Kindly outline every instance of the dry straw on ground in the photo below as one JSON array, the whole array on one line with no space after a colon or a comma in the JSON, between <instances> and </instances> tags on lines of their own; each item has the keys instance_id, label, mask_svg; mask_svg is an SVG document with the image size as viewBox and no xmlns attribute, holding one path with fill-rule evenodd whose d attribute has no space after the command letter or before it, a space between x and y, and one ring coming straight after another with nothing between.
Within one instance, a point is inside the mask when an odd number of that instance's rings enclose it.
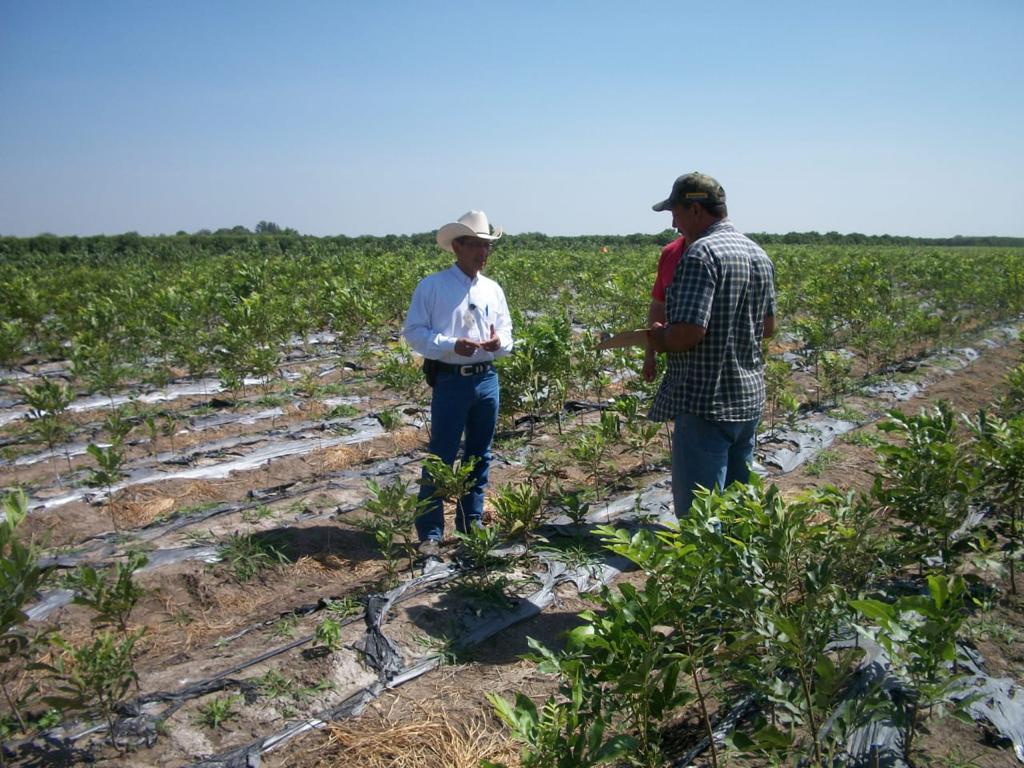
<instances>
[{"instance_id":1,"label":"dry straw on ground","mask_svg":"<svg viewBox=\"0 0 1024 768\"><path fill-rule=\"evenodd\" d=\"M493 719L478 715L456 719L448 710L423 711L421 717L413 721L396 722L383 715L375 719L365 717L354 723L343 722L331 725L325 742L305 752L302 759L315 768L339 768L343 766L360 766L364 768L478 768L481 759L516 764L518 750Z\"/></svg>"}]
</instances>

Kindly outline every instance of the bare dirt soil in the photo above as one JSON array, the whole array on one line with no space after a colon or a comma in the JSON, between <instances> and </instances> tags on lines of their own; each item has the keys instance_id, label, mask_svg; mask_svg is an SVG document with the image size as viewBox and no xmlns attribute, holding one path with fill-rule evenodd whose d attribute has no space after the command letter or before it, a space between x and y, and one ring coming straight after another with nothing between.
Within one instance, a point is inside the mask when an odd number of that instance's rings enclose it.
<instances>
[{"instance_id":1,"label":"bare dirt soil","mask_svg":"<svg viewBox=\"0 0 1024 768\"><path fill-rule=\"evenodd\" d=\"M357 690L372 689L379 678L356 651L367 634L357 601L388 587L384 564L372 535L362 528L367 479L416 481L426 439L422 401L385 392L363 373L339 369L322 381L357 399L354 412L334 428L322 426L327 407L290 393L280 393L280 416L195 429L210 413L245 416L270 406L253 398L210 410L211 397L191 396L161 407L175 418L175 434L153 438L138 422L130 435L126 466L172 474L179 468L216 467L262 448L283 445L302 450L223 476L172 477L124 486L109 503L102 492L82 487L88 456L63 457L19 465L7 460L0 468L0 486L27 486L35 506L26 525L62 566L48 586L61 588L59 576L79 563L107 564L140 547L157 563L135 577L146 593L132 615L133 625L146 628L136 663L140 694L175 693L206 682L209 692L146 704L150 716L169 713L152 746L136 745L121 753L102 743L102 733L78 740L75 754L36 742L22 745L10 764L172 766L202 764L337 706ZM559 585L548 608L455 655L444 643L472 621L501 613L503 606L481 603L439 581L394 607L384 628L408 666L443 651L449 662L371 699L360 717L342 719L287 741L262 756L264 766L477 766L481 757L515 764L517 749L493 715L485 693L522 691L539 698L554 690L552 680L523 659L529 637L555 648L589 602L570 585ZM1021 362L1022 344L1017 342L985 352L966 368L935 375L926 390L900 406L911 411L945 399L958 411L972 413L999 397L1007 370ZM874 452L850 433L836 440L823 460L768 478L787 495L825 484L866 491L876 470ZM970 620L968 630L993 672L1024 681L1024 614L1019 603L1001 602ZM946 719L921 742L935 765L1017 766L1011 751L982 729ZM499 442L490 487L526 479L529 455L566 449L552 422L531 436L512 433ZM639 456L620 446L615 458L618 496L665 477L665 440L658 440L656 472L640 466ZM86 642L94 631L87 608L64 604L37 623L58 629L70 643ZM353 432L352 422L387 411L401 415L401 426L346 444L323 445ZM43 449L16 423L3 428L13 456L28 456ZM327 614L340 619L340 651L330 652L312 637ZM86 412L74 416L78 441L100 440L102 414ZM526 562L515 567L507 591L523 597L538 588ZM665 742L687 747L695 725L684 716ZM567 485L588 483L580 467L554 462ZM878 399L850 396L843 405L864 413L878 413ZM228 716L211 726L211 702L228 702ZM74 488L95 495L61 504L53 502ZM402 580L423 571L402 559ZM581 413L568 423L594 421L595 413ZM266 551L281 554L281 562L264 563ZM446 561L456 553L456 541L446 541Z\"/></svg>"}]
</instances>

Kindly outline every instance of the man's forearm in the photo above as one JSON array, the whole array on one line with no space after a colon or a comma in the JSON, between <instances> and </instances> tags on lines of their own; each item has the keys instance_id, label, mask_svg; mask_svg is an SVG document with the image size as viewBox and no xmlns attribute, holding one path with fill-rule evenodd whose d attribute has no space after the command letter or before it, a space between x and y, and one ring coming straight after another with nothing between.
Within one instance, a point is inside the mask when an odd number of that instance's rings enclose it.
<instances>
[{"instance_id":1,"label":"man's forearm","mask_svg":"<svg viewBox=\"0 0 1024 768\"><path fill-rule=\"evenodd\" d=\"M649 304L648 317L648 326L652 326L656 323L660 323L664 324L666 321L666 304L653 298Z\"/></svg>"},{"instance_id":2,"label":"man's forearm","mask_svg":"<svg viewBox=\"0 0 1024 768\"><path fill-rule=\"evenodd\" d=\"M693 348L703 340L706 332L704 327L688 323L675 323L670 325L648 329L647 334L648 348L658 352L683 352Z\"/></svg>"}]
</instances>

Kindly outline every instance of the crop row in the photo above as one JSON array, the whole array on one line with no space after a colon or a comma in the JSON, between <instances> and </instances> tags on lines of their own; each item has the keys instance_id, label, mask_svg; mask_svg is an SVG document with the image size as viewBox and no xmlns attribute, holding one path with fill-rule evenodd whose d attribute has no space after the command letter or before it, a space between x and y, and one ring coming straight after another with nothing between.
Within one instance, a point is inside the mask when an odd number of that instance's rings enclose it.
<instances>
[{"instance_id":1,"label":"crop row","mask_svg":"<svg viewBox=\"0 0 1024 768\"><path fill-rule=\"evenodd\" d=\"M286 252L269 251L259 242L223 254L148 252L144 238L134 248L97 262L75 259L72 253L0 261L0 286L6 299L0 309L0 366L13 367L27 360L70 360L75 378L88 390L111 394L126 382L144 379L160 384L182 370L197 378L213 372L230 388L240 388L247 377L269 377L281 365L288 345L319 331L334 331L340 348L393 335L417 282L426 274L445 265L435 246L399 240L356 245L309 238L295 241ZM825 353L844 348L861 358L868 370L886 365L954 333L1024 312L1024 251L1019 249L874 246L853 247L773 245L768 249L776 264L782 330L815 352L815 368ZM506 410L530 410L530 397L545 391L555 371L564 370L572 334L635 327L644 320L655 259L652 248L622 242L599 248L584 238L578 246L530 242L520 248L511 237L494 251L487 271L506 287L523 353L506 361L508 385L517 395L507 400ZM592 381L603 366L594 360L569 383L570 391Z\"/></svg>"}]
</instances>

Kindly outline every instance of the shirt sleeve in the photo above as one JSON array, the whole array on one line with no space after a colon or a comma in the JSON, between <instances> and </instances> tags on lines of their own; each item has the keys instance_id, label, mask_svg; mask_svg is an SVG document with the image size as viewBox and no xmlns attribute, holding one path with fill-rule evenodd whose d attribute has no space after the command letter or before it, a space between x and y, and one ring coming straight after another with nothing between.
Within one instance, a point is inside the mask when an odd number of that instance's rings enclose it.
<instances>
[{"instance_id":1,"label":"shirt sleeve","mask_svg":"<svg viewBox=\"0 0 1024 768\"><path fill-rule=\"evenodd\" d=\"M414 291L403 329L403 336L415 352L429 359L439 359L444 353L453 352L457 339L443 334L432 326L431 317L431 309L435 303L435 292L429 281L425 280L419 283Z\"/></svg>"},{"instance_id":2,"label":"shirt sleeve","mask_svg":"<svg viewBox=\"0 0 1024 768\"><path fill-rule=\"evenodd\" d=\"M708 328L718 277L711 254L699 245L690 248L680 262L677 279L670 284L669 290L672 294L668 303L667 319L669 323L688 323Z\"/></svg>"},{"instance_id":3,"label":"shirt sleeve","mask_svg":"<svg viewBox=\"0 0 1024 768\"><path fill-rule=\"evenodd\" d=\"M652 299L661 303L666 303L666 291L674 276L676 269L685 246L685 238L679 238L664 247L660 253L656 277L651 293Z\"/></svg>"},{"instance_id":4,"label":"shirt sleeve","mask_svg":"<svg viewBox=\"0 0 1024 768\"><path fill-rule=\"evenodd\" d=\"M500 286L496 282L494 285L498 302L498 316L495 323L495 330L501 342L500 348L493 353L495 359L508 355L512 350L513 346L512 325L511 318L504 293Z\"/></svg>"},{"instance_id":5,"label":"shirt sleeve","mask_svg":"<svg viewBox=\"0 0 1024 768\"><path fill-rule=\"evenodd\" d=\"M656 301L663 303L666 301L666 289L671 280L671 275L666 281L665 270L665 264L668 259L665 251L662 251L658 262L656 278L651 291L651 298Z\"/></svg>"}]
</instances>

